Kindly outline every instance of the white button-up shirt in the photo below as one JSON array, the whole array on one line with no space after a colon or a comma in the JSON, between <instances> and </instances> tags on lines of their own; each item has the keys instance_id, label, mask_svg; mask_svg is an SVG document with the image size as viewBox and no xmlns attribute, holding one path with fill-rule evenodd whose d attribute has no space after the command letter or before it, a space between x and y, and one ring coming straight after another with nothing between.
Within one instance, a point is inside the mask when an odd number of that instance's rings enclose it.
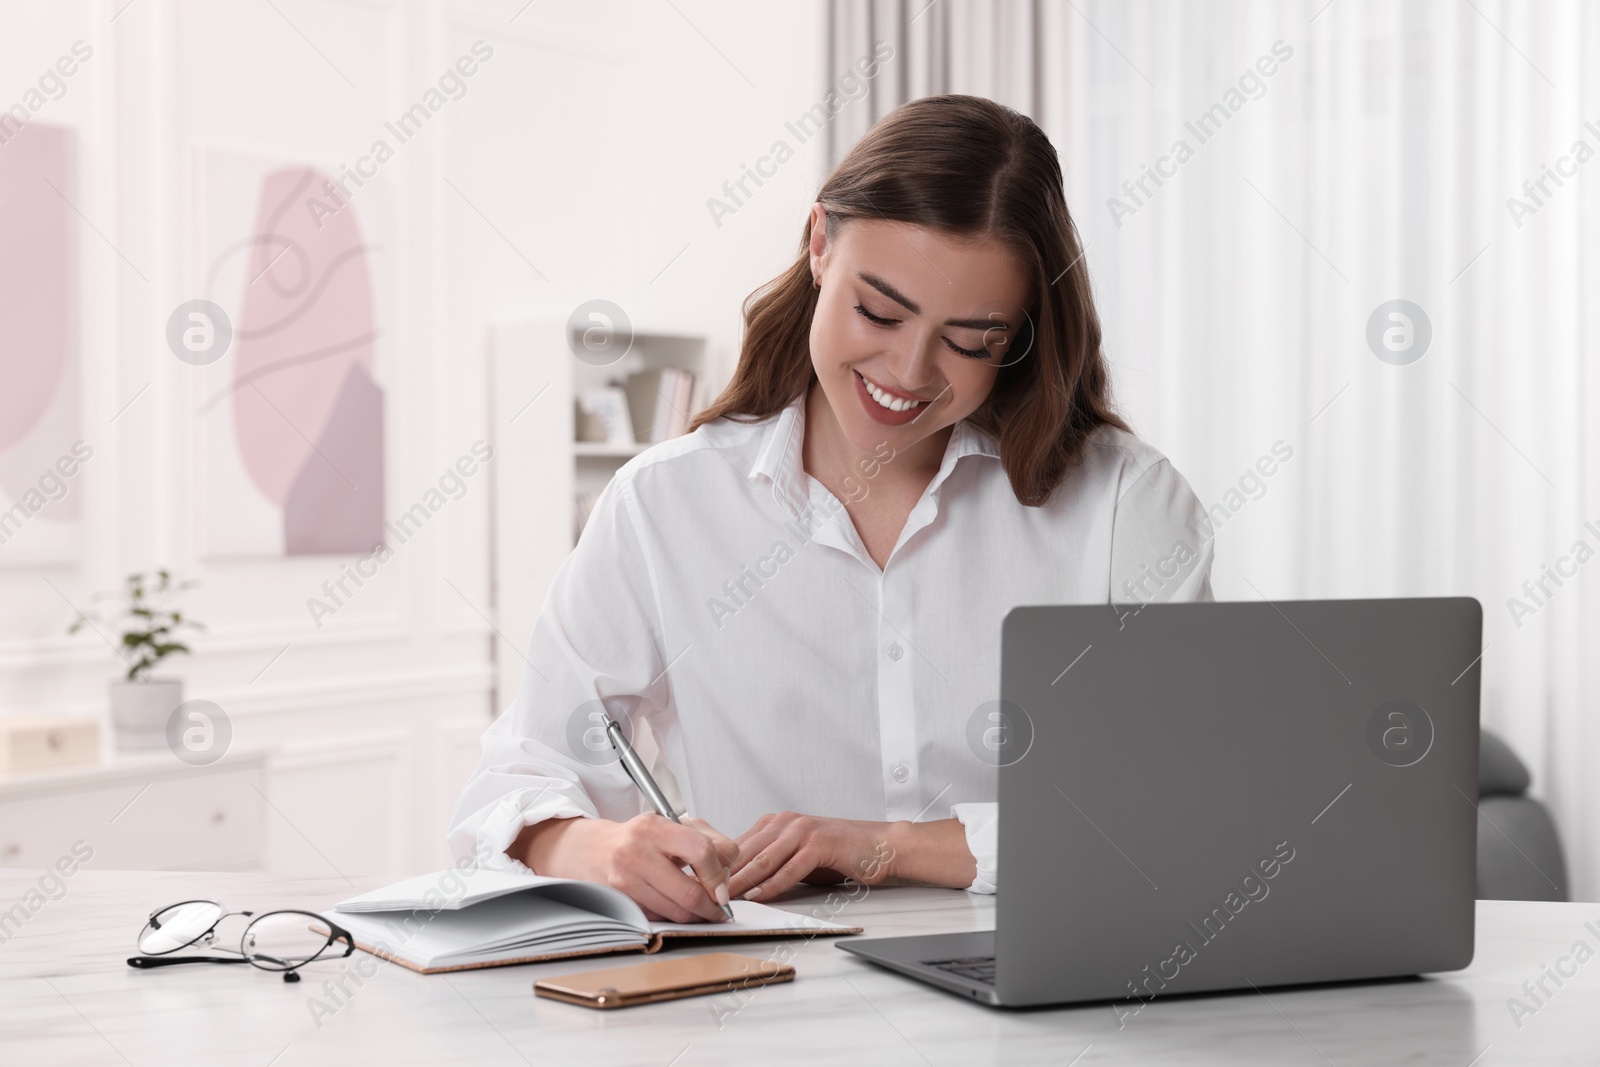
<instances>
[{"instance_id":1,"label":"white button-up shirt","mask_svg":"<svg viewBox=\"0 0 1600 1067\"><path fill-rule=\"evenodd\" d=\"M519 693L483 736L481 763L461 795L447 838L454 855L490 855L496 865L523 866L503 853L524 825L551 817L586 816L624 820L650 808L595 727L604 708L646 723L659 752L652 770L670 800L734 838L765 813L785 811L872 821L960 819L978 868L971 892L996 889L996 761L969 747L969 723L999 698L1000 622L1013 605L1210 599L1211 527L1189 485L1157 451L1130 434L1103 426L1045 506L1025 507L1014 495L994 440L963 421L953 427L940 468L910 513L883 569L873 561L839 498L803 470L804 396L755 424L719 419L629 459L600 495L576 547L555 576L532 635ZM870 494L878 469L868 466L846 495Z\"/></svg>"}]
</instances>

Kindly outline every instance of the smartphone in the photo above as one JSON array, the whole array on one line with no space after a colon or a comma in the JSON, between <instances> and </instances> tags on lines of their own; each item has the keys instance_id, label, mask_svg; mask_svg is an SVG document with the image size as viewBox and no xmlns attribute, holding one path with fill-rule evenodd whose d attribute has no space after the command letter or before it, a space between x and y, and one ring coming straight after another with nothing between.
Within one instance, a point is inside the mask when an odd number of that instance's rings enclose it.
<instances>
[{"instance_id":1,"label":"smartphone","mask_svg":"<svg viewBox=\"0 0 1600 1067\"><path fill-rule=\"evenodd\" d=\"M673 958L540 979L533 984L536 995L597 1009L609 1009L702 995L722 993L755 986L792 981L795 975L792 965L726 952L719 952Z\"/></svg>"}]
</instances>

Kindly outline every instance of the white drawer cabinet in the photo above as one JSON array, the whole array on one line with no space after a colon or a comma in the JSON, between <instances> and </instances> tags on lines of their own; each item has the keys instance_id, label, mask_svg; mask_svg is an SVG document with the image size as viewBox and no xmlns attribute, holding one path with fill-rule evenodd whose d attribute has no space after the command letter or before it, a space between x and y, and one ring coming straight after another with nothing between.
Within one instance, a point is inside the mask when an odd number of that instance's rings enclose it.
<instances>
[{"instance_id":1,"label":"white drawer cabinet","mask_svg":"<svg viewBox=\"0 0 1600 1067\"><path fill-rule=\"evenodd\" d=\"M87 767L0 777L0 867L44 868L51 865L81 839L94 851L88 866L98 869L262 870L267 810L264 754L235 753L208 767L189 767L163 751L157 755L119 756L109 762Z\"/></svg>"},{"instance_id":2,"label":"white drawer cabinet","mask_svg":"<svg viewBox=\"0 0 1600 1067\"><path fill-rule=\"evenodd\" d=\"M463 702L454 683L435 693L408 683L369 700L351 697L275 711L277 698L252 707L238 697L234 742L222 759L206 768L184 765L165 749L147 753L114 752L96 764L0 775L0 867L41 869L50 866L80 840L95 850L89 866L99 869L258 871L289 875L409 875L440 869L453 861L443 837L462 787L476 767L486 716L454 706ZM476 694L481 679L474 673L463 686Z\"/></svg>"}]
</instances>

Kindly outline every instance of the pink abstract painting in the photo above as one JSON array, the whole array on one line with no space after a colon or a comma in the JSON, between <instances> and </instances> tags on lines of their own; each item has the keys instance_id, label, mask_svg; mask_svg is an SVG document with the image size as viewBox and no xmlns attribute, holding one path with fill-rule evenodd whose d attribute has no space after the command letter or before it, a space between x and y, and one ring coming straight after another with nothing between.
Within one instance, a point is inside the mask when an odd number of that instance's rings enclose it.
<instances>
[{"instance_id":1,"label":"pink abstract painting","mask_svg":"<svg viewBox=\"0 0 1600 1067\"><path fill-rule=\"evenodd\" d=\"M275 169L263 178L236 320L231 397L234 436L244 468L254 486L281 512L285 554L367 553L383 541L384 495L384 396L372 373L377 331L368 245L364 243L353 200L331 214L307 211L308 199L329 203L325 175L310 167Z\"/></svg>"},{"instance_id":2,"label":"pink abstract painting","mask_svg":"<svg viewBox=\"0 0 1600 1067\"><path fill-rule=\"evenodd\" d=\"M66 199L75 192L71 180L71 130L30 122L0 142L0 355L0 511L11 515L0 534L7 549L4 561L44 558L70 558L77 544L50 532L80 519L83 482L60 478L58 462L77 470L77 462L67 463L81 430L77 364L72 348L72 261L73 217Z\"/></svg>"},{"instance_id":3,"label":"pink abstract painting","mask_svg":"<svg viewBox=\"0 0 1600 1067\"><path fill-rule=\"evenodd\" d=\"M0 320L6 324L5 355L0 361L0 450L12 448L32 431L48 409L63 376L66 363L67 327L67 207L59 192L66 184L66 130L36 125L23 130L7 142L0 156Z\"/></svg>"}]
</instances>

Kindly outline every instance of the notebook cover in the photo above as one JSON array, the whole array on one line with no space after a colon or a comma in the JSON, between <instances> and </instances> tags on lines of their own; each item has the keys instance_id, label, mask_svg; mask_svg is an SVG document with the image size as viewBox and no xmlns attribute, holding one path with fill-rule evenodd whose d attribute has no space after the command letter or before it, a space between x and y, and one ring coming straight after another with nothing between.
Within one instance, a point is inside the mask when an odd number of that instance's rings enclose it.
<instances>
[{"instance_id":1,"label":"notebook cover","mask_svg":"<svg viewBox=\"0 0 1600 1067\"><path fill-rule=\"evenodd\" d=\"M785 938L808 935L815 936L837 936L863 933L863 927L842 927L823 931L788 928L761 930L719 931L708 929L705 933L681 931L653 932L648 942L638 946L606 947L547 953L522 957L427 968L355 939L356 948L421 974L430 974L541 962L566 958L634 952L652 954L660 951L669 939L697 939L714 937Z\"/></svg>"}]
</instances>

